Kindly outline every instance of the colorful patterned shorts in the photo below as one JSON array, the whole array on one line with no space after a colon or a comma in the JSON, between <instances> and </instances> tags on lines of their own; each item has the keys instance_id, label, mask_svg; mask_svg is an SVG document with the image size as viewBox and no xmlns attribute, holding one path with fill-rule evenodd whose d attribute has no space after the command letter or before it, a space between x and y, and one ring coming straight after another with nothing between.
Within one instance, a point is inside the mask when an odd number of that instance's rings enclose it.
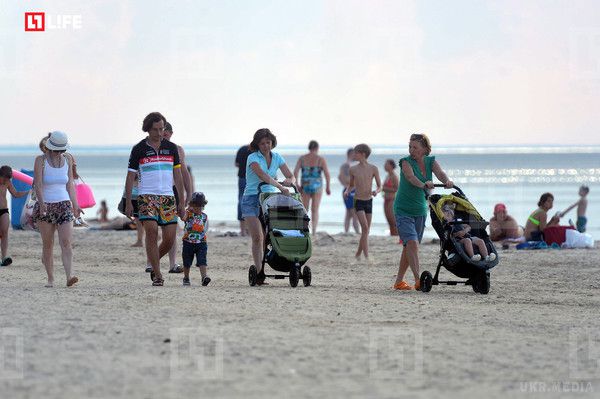
<instances>
[{"instance_id":1,"label":"colorful patterned shorts","mask_svg":"<svg viewBox=\"0 0 600 399\"><path fill-rule=\"evenodd\" d=\"M43 221L55 225L60 225L74 221L73 209L71 201L62 201L55 203L46 203L46 214L41 216L39 202L35 203L33 211L33 221L38 222Z\"/></svg>"},{"instance_id":2,"label":"colorful patterned shorts","mask_svg":"<svg viewBox=\"0 0 600 399\"><path fill-rule=\"evenodd\" d=\"M159 226L177 223L178 221L176 204L174 196L162 195L143 194L138 196L139 218L140 221L153 220L157 222Z\"/></svg>"}]
</instances>

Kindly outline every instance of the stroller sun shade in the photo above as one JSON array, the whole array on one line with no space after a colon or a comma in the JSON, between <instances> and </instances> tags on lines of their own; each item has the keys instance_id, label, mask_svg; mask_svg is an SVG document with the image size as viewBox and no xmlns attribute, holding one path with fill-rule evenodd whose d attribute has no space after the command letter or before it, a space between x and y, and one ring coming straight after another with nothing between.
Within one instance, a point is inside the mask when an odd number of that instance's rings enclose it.
<instances>
[{"instance_id":1,"label":"stroller sun shade","mask_svg":"<svg viewBox=\"0 0 600 399\"><path fill-rule=\"evenodd\" d=\"M262 205L262 209L264 214L268 214L269 209L279 209L283 208L287 210L300 210L304 213L307 213L302 203L296 199L282 194L275 194L277 195L272 195L263 201Z\"/></svg>"}]
</instances>

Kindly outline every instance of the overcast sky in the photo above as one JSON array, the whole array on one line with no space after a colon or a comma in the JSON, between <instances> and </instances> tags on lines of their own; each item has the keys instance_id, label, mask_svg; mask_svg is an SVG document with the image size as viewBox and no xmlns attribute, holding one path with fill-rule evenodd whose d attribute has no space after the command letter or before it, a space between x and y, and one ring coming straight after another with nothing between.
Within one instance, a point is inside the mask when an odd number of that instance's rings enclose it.
<instances>
[{"instance_id":1,"label":"overcast sky","mask_svg":"<svg viewBox=\"0 0 600 399\"><path fill-rule=\"evenodd\" d=\"M47 130L66 130L73 145L100 144L131 144L142 138L141 121L148 112L160 110L174 126L174 141L184 144L237 144L249 141L256 128L270 127L283 145L304 144L313 138L324 144L404 144L411 132L427 132L435 144L600 144L600 1L565 0L489 1L478 0L366 1L343 0L203 1L68 1L0 0L0 115L3 126L0 145L36 143ZM44 11L50 21L58 15L81 15L82 28L24 32L25 11Z\"/></svg>"}]
</instances>

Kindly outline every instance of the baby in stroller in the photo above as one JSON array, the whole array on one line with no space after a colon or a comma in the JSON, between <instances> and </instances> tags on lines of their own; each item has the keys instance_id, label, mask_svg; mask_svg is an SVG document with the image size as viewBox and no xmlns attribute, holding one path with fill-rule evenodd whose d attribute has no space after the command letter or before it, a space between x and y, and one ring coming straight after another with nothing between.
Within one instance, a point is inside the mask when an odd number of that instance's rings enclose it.
<instances>
[{"instance_id":1,"label":"baby in stroller","mask_svg":"<svg viewBox=\"0 0 600 399\"><path fill-rule=\"evenodd\" d=\"M472 261L479 261L483 259L487 262L492 261L496 259L496 254L494 253L489 254L485 242L480 238L469 235L471 228L468 224L462 224L459 219L455 219L454 208L451 204L443 204L442 211L446 222L451 223L452 229L451 233L463 246L465 253L470 257ZM473 246L474 244L479 250L479 254L475 254Z\"/></svg>"}]
</instances>

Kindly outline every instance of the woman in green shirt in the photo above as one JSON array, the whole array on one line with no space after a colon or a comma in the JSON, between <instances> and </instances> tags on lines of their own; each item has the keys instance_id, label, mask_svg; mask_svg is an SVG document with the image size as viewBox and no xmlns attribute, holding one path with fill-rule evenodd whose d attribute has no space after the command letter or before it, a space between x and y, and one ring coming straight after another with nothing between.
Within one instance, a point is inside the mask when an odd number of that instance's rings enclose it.
<instances>
[{"instance_id":1,"label":"woman in green shirt","mask_svg":"<svg viewBox=\"0 0 600 399\"><path fill-rule=\"evenodd\" d=\"M394 204L394 211L399 234L404 246L402 252L398 273L394 289L405 290L420 289L419 278L419 269L418 246L421 241L427 215L427 206L424 189L433 189L432 175L436 176L447 188L452 188L453 184L434 157L429 155L431 151L431 145L428 137L424 134L411 134L409 144L409 156L400 159L399 164L401 169L399 185ZM403 280L409 265L413 273L415 280L415 286L413 287Z\"/></svg>"}]
</instances>

